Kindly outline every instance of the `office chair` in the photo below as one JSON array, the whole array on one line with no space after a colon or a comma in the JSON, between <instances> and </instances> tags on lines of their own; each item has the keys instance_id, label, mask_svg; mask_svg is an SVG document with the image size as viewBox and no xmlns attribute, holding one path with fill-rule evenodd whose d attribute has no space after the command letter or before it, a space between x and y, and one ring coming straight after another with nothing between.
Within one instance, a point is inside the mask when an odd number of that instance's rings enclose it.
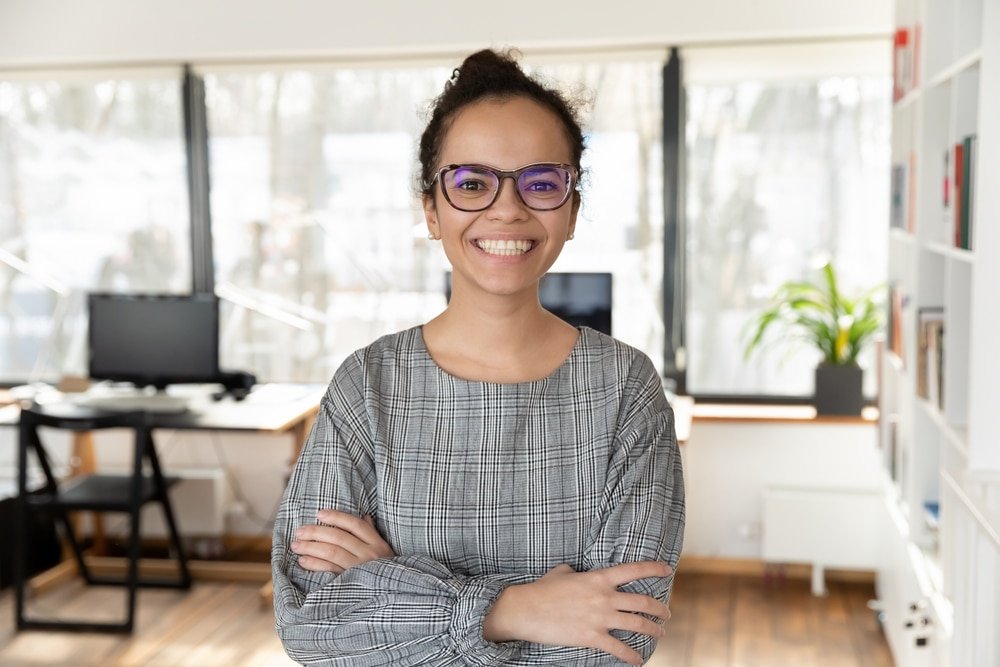
<instances>
[{"instance_id":1,"label":"office chair","mask_svg":"<svg viewBox=\"0 0 1000 667\"><path fill-rule=\"evenodd\" d=\"M139 586L189 589L191 577L167 492L176 479L163 477L153 444L151 430L146 415L141 412L107 412L68 405L44 406L33 405L21 410L19 428L18 490L15 549L16 625L18 629L36 629L131 633L134 627L136 592ZM125 618L122 622L105 622L28 618L25 612L27 522L28 512L49 512L57 519L84 581L90 585L127 586L127 608ZM78 432L127 427L134 432L134 449L132 471L127 475L91 474L59 482L53 473L52 466L38 432L39 426ZM120 512L130 516L127 575L123 578L96 576L87 564L81 544L70 520L69 511ZM149 502L159 502L163 511L178 568L177 579L144 579L139 577L141 507ZM42 489L29 492L27 477L29 451L34 454L44 478Z\"/></svg>"}]
</instances>

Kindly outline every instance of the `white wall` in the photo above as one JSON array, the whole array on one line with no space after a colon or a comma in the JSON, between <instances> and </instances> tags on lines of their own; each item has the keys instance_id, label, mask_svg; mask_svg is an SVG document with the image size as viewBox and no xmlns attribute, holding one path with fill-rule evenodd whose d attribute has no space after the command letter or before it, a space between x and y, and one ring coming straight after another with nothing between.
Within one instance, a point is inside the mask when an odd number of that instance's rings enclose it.
<instances>
[{"instance_id":1,"label":"white wall","mask_svg":"<svg viewBox=\"0 0 1000 667\"><path fill-rule=\"evenodd\" d=\"M684 555L758 560L762 553L762 492L768 486L854 491L882 489L879 456L876 446L877 431L874 424L807 424L735 421L725 422L696 420L692 425L689 442L682 447L687 495L687 522L684 549Z\"/></svg>"},{"instance_id":2,"label":"white wall","mask_svg":"<svg viewBox=\"0 0 1000 667\"><path fill-rule=\"evenodd\" d=\"M546 3L523 0L476 6L473 13L466 4L450 10L449 4L387 0L343 1L339 0L121 0L0 0L0 67L33 64L202 61L251 58L421 54L455 54L488 45L514 45L527 50L589 46L661 46L680 43L889 34L892 21L889 0L761 0L753 2L724 0L585 0Z\"/></svg>"}]
</instances>

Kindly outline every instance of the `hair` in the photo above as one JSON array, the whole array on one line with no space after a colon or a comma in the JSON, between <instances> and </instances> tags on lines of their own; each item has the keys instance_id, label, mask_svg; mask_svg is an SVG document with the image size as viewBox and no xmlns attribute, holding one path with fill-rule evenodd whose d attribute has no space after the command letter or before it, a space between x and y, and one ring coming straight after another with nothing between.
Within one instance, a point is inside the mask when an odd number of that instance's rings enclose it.
<instances>
[{"instance_id":1,"label":"hair","mask_svg":"<svg viewBox=\"0 0 1000 667\"><path fill-rule=\"evenodd\" d=\"M505 101L520 97L529 99L554 113L562 123L572 151L573 164L582 178L581 158L585 147L582 128L576 106L557 90L524 73L517 61L519 53L513 50L498 51L485 49L467 56L460 67L454 70L442 93L433 100L430 119L422 134L419 145L419 159L420 165L419 188L423 195L432 195L431 182L444 138L457 114L466 107L483 100Z\"/></svg>"}]
</instances>

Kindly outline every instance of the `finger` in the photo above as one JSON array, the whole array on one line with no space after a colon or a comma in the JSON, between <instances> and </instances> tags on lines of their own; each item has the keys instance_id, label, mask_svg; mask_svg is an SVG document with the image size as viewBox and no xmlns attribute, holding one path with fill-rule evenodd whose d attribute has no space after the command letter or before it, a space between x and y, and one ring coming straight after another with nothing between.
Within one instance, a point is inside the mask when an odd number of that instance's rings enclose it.
<instances>
[{"instance_id":1,"label":"finger","mask_svg":"<svg viewBox=\"0 0 1000 667\"><path fill-rule=\"evenodd\" d=\"M629 632L639 633L645 635L655 638L662 637L666 631L658 624L642 615L622 612L616 615L613 625L613 629L623 630Z\"/></svg>"},{"instance_id":2,"label":"finger","mask_svg":"<svg viewBox=\"0 0 1000 667\"><path fill-rule=\"evenodd\" d=\"M341 574L345 569L341 567L320 558L316 558L311 556L298 556L298 562L300 566L307 570L314 571L328 571L337 574Z\"/></svg>"},{"instance_id":3,"label":"finger","mask_svg":"<svg viewBox=\"0 0 1000 667\"><path fill-rule=\"evenodd\" d=\"M642 613L662 619L665 621L669 619L670 615L670 611L667 605L652 597L642 594L620 592L615 598L615 604L617 609L621 611Z\"/></svg>"},{"instance_id":4,"label":"finger","mask_svg":"<svg viewBox=\"0 0 1000 667\"><path fill-rule=\"evenodd\" d=\"M563 574L574 573L576 572L572 567L567 564L561 564L556 566L547 572L543 575L543 579L547 577Z\"/></svg>"},{"instance_id":5,"label":"finger","mask_svg":"<svg viewBox=\"0 0 1000 667\"><path fill-rule=\"evenodd\" d=\"M673 573L673 568L665 563L658 561L642 561L633 563L626 563L595 571L599 573L616 586L625 584L638 579L666 577Z\"/></svg>"},{"instance_id":6,"label":"finger","mask_svg":"<svg viewBox=\"0 0 1000 667\"><path fill-rule=\"evenodd\" d=\"M322 542L306 541L297 541L292 543L292 551L300 556L307 556L321 559L345 569L364 561L356 555L339 546Z\"/></svg>"},{"instance_id":7,"label":"finger","mask_svg":"<svg viewBox=\"0 0 1000 667\"><path fill-rule=\"evenodd\" d=\"M591 647L605 652L628 664L637 665L642 665L642 656L622 642L616 639L609 634L605 634L592 645Z\"/></svg>"},{"instance_id":8,"label":"finger","mask_svg":"<svg viewBox=\"0 0 1000 667\"><path fill-rule=\"evenodd\" d=\"M333 510L320 510L317 514L317 518L324 523L334 527L340 528L351 533L360 539L368 543L379 541L383 541L381 536L373 526L360 517L344 512Z\"/></svg>"},{"instance_id":9,"label":"finger","mask_svg":"<svg viewBox=\"0 0 1000 667\"><path fill-rule=\"evenodd\" d=\"M312 526L304 526L296 531L296 539L303 541L309 541L330 544L342 547L354 555L361 557L369 554L372 550L368 544L348 531L338 528L326 526L316 525Z\"/></svg>"}]
</instances>

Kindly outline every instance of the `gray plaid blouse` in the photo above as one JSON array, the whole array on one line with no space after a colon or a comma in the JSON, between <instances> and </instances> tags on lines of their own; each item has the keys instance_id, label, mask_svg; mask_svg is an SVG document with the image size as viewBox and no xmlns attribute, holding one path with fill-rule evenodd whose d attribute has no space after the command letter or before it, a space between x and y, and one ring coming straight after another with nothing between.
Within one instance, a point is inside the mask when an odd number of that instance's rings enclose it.
<instances>
[{"instance_id":1,"label":"gray plaid blouse","mask_svg":"<svg viewBox=\"0 0 1000 667\"><path fill-rule=\"evenodd\" d=\"M319 416L292 475L276 519L272 557L277 630L289 655L303 664L364 666L369 665L612 665L620 662L602 651L519 642L491 643L482 638L483 618L505 586L533 581L562 562L584 572L625 562L660 559L675 566L681 549L684 520L683 479L672 414L653 363L638 350L589 328L581 328L579 339L566 361L548 377L537 381L507 384L469 381L451 376L434 363L424 344L420 326L382 338L351 356L336 373L323 400ZM314 523L317 510L326 508L375 517L378 530L399 556L369 562L338 575L302 570L289 548L297 526ZM673 577L636 580L621 589L669 600ZM614 630L614 634L648 658L655 647L654 638Z\"/></svg>"}]
</instances>

